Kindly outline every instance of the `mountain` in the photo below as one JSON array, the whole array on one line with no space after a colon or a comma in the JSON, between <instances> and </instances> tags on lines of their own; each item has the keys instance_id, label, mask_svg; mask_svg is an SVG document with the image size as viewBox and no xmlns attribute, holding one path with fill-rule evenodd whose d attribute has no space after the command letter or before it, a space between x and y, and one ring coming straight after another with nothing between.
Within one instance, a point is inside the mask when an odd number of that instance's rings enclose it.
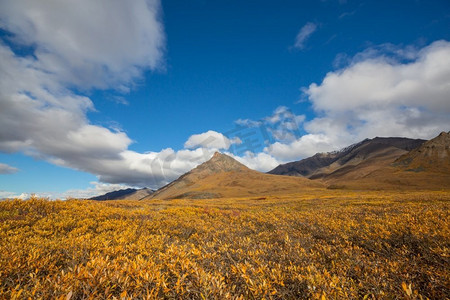
<instances>
[{"instance_id":1,"label":"mountain","mask_svg":"<svg viewBox=\"0 0 450 300\"><path fill-rule=\"evenodd\" d=\"M155 191L152 190L147 188L139 189L127 188L129 189L124 189L107 193L102 195L90 198L89 200L140 200L150 195Z\"/></svg>"},{"instance_id":2,"label":"mountain","mask_svg":"<svg viewBox=\"0 0 450 300\"><path fill-rule=\"evenodd\" d=\"M323 187L323 183L315 182L305 178L285 176L279 176L262 173L250 169L229 156L216 152L210 160L198 166L189 172L181 176L176 180L158 190L153 194L145 198L168 199L183 198L198 199L232 197L253 197L297 193L308 188L316 188Z\"/></svg>"},{"instance_id":3,"label":"mountain","mask_svg":"<svg viewBox=\"0 0 450 300\"><path fill-rule=\"evenodd\" d=\"M338 151L323 153L319 153L311 157L302 160L281 165L268 172L270 174L296 176L304 176L313 179L324 179L342 176L353 172L359 168L359 175L363 175L371 172L375 168L387 165L400 156L422 145L426 141L419 139L397 138L387 138L377 137L373 139L367 139ZM350 177L355 177L355 173Z\"/></svg>"},{"instance_id":4,"label":"mountain","mask_svg":"<svg viewBox=\"0 0 450 300\"><path fill-rule=\"evenodd\" d=\"M441 132L437 137L426 142L418 148L413 150L408 153L401 156L394 163L394 165L399 167L408 171L429 171L450 173L450 132Z\"/></svg>"},{"instance_id":5,"label":"mountain","mask_svg":"<svg viewBox=\"0 0 450 300\"><path fill-rule=\"evenodd\" d=\"M349 152L354 148L368 140L365 140L361 142L350 146L343 149L339 151L335 151L326 153L318 153L311 157L301 160L279 165L279 166L268 172L268 174L280 175L297 176L303 176L308 177L313 174L318 170L322 168L330 165Z\"/></svg>"},{"instance_id":6,"label":"mountain","mask_svg":"<svg viewBox=\"0 0 450 300\"><path fill-rule=\"evenodd\" d=\"M342 174L334 173L333 176L327 176L325 180L328 185L334 187L339 187L365 189L396 189L400 190L409 189L450 189L450 133L442 132L439 136L423 143L418 147L395 158L389 163L389 159L385 159L383 164L377 164L373 161L367 160L352 171ZM370 166L370 168L364 168L364 166Z\"/></svg>"}]
</instances>

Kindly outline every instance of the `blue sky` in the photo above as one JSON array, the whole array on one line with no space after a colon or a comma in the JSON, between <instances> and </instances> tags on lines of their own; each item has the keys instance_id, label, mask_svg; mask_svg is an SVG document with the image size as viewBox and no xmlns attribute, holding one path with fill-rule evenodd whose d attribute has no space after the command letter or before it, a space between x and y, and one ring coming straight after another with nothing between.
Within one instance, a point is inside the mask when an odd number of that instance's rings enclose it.
<instances>
[{"instance_id":1,"label":"blue sky","mask_svg":"<svg viewBox=\"0 0 450 300\"><path fill-rule=\"evenodd\" d=\"M450 3L446 1L250 1L144 1L80 1L76 3L19 0L0 3L0 197L26 196L32 193L52 197L85 197L127 186L159 187L208 159L215 150L228 153L255 170L268 171L279 163L300 159L318 152L335 150L366 138L378 136L398 136L430 138L450 128Z\"/></svg>"}]
</instances>

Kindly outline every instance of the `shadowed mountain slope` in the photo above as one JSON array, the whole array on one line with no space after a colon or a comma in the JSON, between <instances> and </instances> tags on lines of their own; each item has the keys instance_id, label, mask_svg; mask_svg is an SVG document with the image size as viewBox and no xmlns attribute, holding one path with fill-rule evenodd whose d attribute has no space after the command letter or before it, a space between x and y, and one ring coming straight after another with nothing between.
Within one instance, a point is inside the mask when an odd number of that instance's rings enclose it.
<instances>
[{"instance_id":1,"label":"shadowed mountain slope","mask_svg":"<svg viewBox=\"0 0 450 300\"><path fill-rule=\"evenodd\" d=\"M234 197L269 196L269 195L297 193L308 188L318 188L323 187L322 183L303 178L271 175L255 171L248 168L234 159L226 155L216 152L210 160L198 166L189 172L181 176L176 180L160 189L153 194L146 198L169 199L181 198L200 199L213 198Z\"/></svg>"},{"instance_id":2,"label":"shadowed mountain slope","mask_svg":"<svg viewBox=\"0 0 450 300\"><path fill-rule=\"evenodd\" d=\"M150 195L155 191L152 190L147 188L139 189L127 188L129 189L125 189L111 192L105 194L90 198L90 200L140 200Z\"/></svg>"},{"instance_id":3,"label":"shadowed mountain slope","mask_svg":"<svg viewBox=\"0 0 450 300\"><path fill-rule=\"evenodd\" d=\"M379 167L387 165L403 154L422 145L426 141L419 139L397 138L385 138L377 137L373 139L368 139L338 151L323 153L319 153L311 157L298 161L280 165L267 173L272 174L295 176L304 176L313 179L341 176L353 171L358 168L362 171L361 174L365 174Z\"/></svg>"}]
</instances>

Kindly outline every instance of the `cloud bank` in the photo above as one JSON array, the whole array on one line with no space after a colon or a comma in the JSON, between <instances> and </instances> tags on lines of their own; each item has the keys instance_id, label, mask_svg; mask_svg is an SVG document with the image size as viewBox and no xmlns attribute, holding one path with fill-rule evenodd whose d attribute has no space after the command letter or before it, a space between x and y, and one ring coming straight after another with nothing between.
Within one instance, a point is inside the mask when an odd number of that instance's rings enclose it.
<instances>
[{"instance_id":1,"label":"cloud bank","mask_svg":"<svg viewBox=\"0 0 450 300\"><path fill-rule=\"evenodd\" d=\"M160 20L161 4L155 0L138 0L131 3L120 1L70 1L48 2L25 0L0 2L0 28L7 32L0 43L0 151L8 153L19 152L63 166L96 174L102 180L113 183L120 182L131 184L161 184L161 179L147 179L150 174L146 168L149 159L160 159L166 152L141 154L127 150L132 141L123 131L91 124L87 116L87 112L95 110L93 102L78 91L97 89L112 89L126 93L143 71L163 68L165 37L163 26ZM143 167L136 167L142 163Z\"/></svg>"}]
</instances>

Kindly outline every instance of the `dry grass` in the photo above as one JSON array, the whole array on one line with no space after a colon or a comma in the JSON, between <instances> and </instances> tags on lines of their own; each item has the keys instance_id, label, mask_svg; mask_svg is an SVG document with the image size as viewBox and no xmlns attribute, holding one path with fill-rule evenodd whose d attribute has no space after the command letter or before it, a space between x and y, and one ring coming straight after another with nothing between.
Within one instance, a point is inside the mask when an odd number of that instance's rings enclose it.
<instances>
[{"instance_id":1,"label":"dry grass","mask_svg":"<svg viewBox=\"0 0 450 300\"><path fill-rule=\"evenodd\" d=\"M49 201L36 199L29 201L6 201L0 203L0 298L87 299L147 299L159 298L182 299L308 299L388 298L399 299L449 299L450 265L449 192L355 192L330 190L326 191L311 191L303 195L260 198L200 200L94 202L90 201Z\"/></svg>"}]
</instances>

